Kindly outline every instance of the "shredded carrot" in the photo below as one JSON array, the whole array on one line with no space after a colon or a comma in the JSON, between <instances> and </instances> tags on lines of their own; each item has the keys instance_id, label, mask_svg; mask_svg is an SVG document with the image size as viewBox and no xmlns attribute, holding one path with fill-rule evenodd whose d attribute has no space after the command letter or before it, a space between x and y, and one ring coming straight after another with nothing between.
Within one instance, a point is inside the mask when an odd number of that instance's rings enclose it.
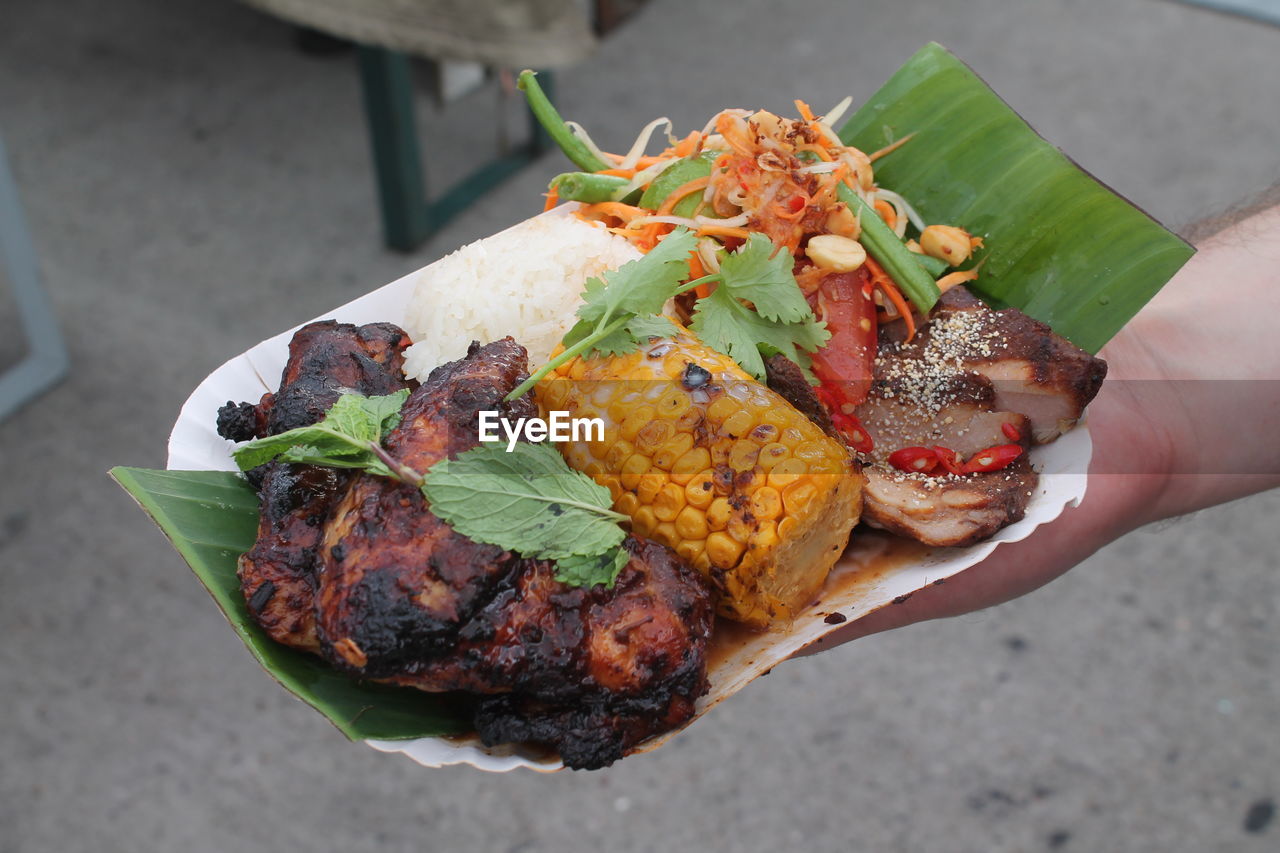
<instances>
[{"instance_id":1,"label":"shredded carrot","mask_svg":"<svg viewBox=\"0 0 1280 853\"><path fill-rule=\"evenodd\" d=\"M662 215L670 213L676 204L687 195L706 188L710 181L710 176L703 176L690 181L678 187L665 198L657 210L657 214Z\"/></svg>"},{"instance_id":2,"label":"shredded carrot","mask_svg":"<svg viewBox=\"0 0 1280 853\"><path fill-rule=\"evenodd\" d=\"M915 131L867 156L872 163L879 158L893 152L912 138L915 134Z\"/></svg>"},{"instance_id":3,"label":"shredded carrot","mask_svg":"<svg viewBox=\"0 0 1280 853\"><path fill-rule=\"evenodd\" d=\"M579 214L587 218L591 217L596 214L615 217L625 223L638 216L650 214L645 209L622 203L609 201L582 205L579 209Z\"/></svg>"},{"instance_id":4,"label":"shredded carrot","mask_svg":"<svg viewBox=\"0 0 1280 853\"><path fill-rule=\"evenodd\" d=\"M676 143L676 145L669 149L672 155L678 157L686 157L693 153L701 141L701 133L698 131L692 131L688 136Z\"/></svg>"},{"instance_id":5,"label":"shredded carrot","mask_svg":"<svg viewBox=\"0 0 1280 853\"><path fill-rule=\"evenodd\" d=\"M866 262L869 266L872 280L875 286L879 288L892 303L904 320L907 330L907 342L911 341L915 333L915 325L911 307L906 301L895 284L881 266L869 257Z\"/></svg>"},{"instance_id":6,"label":"shredded carrot","mask_svg":"<svg viewBox=\"0 0 1280 853\"><path fill-rule=\"evenodd\" d=\"M707 273L697 250L689 255L690 281L705 276ZM704 283L696 286L694 291L698 298L704 298L710 294L710 284Z\"/></svg>"},{"instance_id":7,"label":"shredded carrot","mask_svg":"<svg viewBox=\"0 0 1280 853\"><path fill-rule=\"evenodd\" d=\"M830 161L833 159L827 148L821 145L815 144L806 144L796 146L796 152L811 152L824 161Z\"/></svg>"},{"instance_id":8,"label":"shredded carrot","mask_svg":"<svg viewBox=\"0 0 1280 853\"><path fill-rule=\"evenodd\" d=\"M794 103L801 116L808 122L814 122L815 118L809 105L805 102L797 98Z\"/></svg>"},{"instance_id":9,"label":"shredded carrot","mask_svg":"<svg viewBox=\"0 0 1280 853\"><path fill-rule=\"evenodd\" d=\"M969 281L976 280L979 276L978 267L968 270L951 272L938 279L936 283L940 291L944 293L951 288Z\"/></svg>"},{"instance_id":10,"label":"shredded carrot","mask_svg":"<svg viewBox=\"0 0 1280 853\"><path fill-rule=\"evenodd\" d=\"M597 171L593 174L630 178L634 177L637 170L635 168L629 169L612 168Z\"/></svg>"},{"instance_id":11,"label":"shredded carrot","mask_svg":"<svg viewBox=\"0 0 1280 853\"><path fill-rule=\"evenodd\" d=\"M728 226L712 225L700 226L697 233L700 235L719 235L731 237L736 237L745 240L749 239L751 232L745 228Z\"/></svg>"},{"instance_id":12,"label":"shredded carrot","mask_svg":"<svg viewBox=\"0 0 1280 853\"><path fill-rule=\"evenodd\" d=\"M558 190L554 186L549 188L549 190L546 195L546 201L544 207L544 212L553 209L558 203Z\"/></svg>"},{"instance_id":13,"label":"shredded carrot","mask_svg":"<svg viewBox=\"0 0 1280 853\"><path fill-rule=\"evenodd\" d=\"M892 205L886 201L881 199L876 199L874 203L874 208L881 217L890 228L895 228L897 217L896 211Z\"/></svg>"}]
</instances>

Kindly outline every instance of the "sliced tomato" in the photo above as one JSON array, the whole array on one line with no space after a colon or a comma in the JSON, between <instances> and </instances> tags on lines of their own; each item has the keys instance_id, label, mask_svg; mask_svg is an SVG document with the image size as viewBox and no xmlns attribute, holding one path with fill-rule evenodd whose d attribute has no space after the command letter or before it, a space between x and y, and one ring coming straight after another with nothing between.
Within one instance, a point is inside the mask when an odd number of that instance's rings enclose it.
<instances>
[{"instance_id":1,"label":"sliced tomato","mask_svg":"<svg viewBox=\"0 0 1280 853\"><path fill-rule=\"evenodd\" d=\"M854 408L865 400L871 385L877 341L876 307L872 297L872 288L865 267L853 272L824 274L811 299L814 311L826 324L831 335L828 344L812 356L812 370L822 384L814 391L830 412L834 424L854 449L867 454L872 448L871 438L853 413Z\"/></svg>"}]
</instances>

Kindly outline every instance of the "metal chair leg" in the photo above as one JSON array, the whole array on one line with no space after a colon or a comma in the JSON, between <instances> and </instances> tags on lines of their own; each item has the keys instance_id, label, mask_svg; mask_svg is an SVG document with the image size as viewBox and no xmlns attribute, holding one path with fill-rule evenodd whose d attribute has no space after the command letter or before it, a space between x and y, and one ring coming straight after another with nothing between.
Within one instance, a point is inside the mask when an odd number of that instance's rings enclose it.
<instances>
[{"instance_id":1,"label":"metal chair leg","mask_svg":"<svg viewBox=\"0 0 1280 853\"><path fill-rule=\"evenodd\" d=\"M35 256L2 140L0 140L0 252L13 290L28 348L28 354L18 363L0 375L0 420L60 380L68 371L69 361L65 345L49 300L40 283Z\"/></svg>"},{"instance_id":2,"label":"metal chair leg","mask_svg":"<svg viewBox=\"0 0 1280 853\"><path fill-rule=\"evenodd\" d=\"M550 141L530 113L531 131L527 142L507 154L491 160L464 177L433 201L429 199L416 127L409 59L403 54L380 48L361 46L358 53L365 108L379 193L385 243L389 248L406 252L413 250L433 233L489 190L516 173L546 149ZM541 78L545 90L551 85L551 75L544 73Z\"/></svg>"}]
</instances>

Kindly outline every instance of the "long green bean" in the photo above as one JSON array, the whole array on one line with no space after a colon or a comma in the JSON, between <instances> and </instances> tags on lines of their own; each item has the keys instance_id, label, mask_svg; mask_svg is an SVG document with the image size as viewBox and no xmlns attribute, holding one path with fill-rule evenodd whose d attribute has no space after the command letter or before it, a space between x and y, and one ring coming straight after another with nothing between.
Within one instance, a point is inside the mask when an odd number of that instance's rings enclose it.
<instances>
[{"instance_id":1,"label":"long green bean","mask_svg":"<svg viewBox=\"0 0 1280 853\"><path fill-rule=\"evenodd\" d=\"M558 176L550 182L550 187L555 190L560 200L593 203L609 201L621 201L629 182L627 178L610 175L601 175L585 172L568 172Z\"/></svg>"},{"instance_id":2,"label":"long green bean","mask_svg":"<svg viewBox=\"0 0 1280 853\"><path fill-rule=\"evenodd\" d=\"M585 171L594 172L612 168L612 164L605 163L593 152L572 131L549 100L536 80L536 73L530 70L525 70L518 76L517 87L524 92L530 108L536 118L569 159L577 166Z\"/></svg>"},{"instance_id":3,"label":"long green bean","mask_svg":"<svg viewBox=\"0 0 1280 853\"><path fill-rule=\"evenodd\" d=\"M842 183L837 186L838 195L861 220L861 232L860 241L873 258L881 265L894 282L922 313L929 311L939 299L940 292L935 282L889 226L880 218L879 214L849 187Z\"/></svg>"}]
</instances>

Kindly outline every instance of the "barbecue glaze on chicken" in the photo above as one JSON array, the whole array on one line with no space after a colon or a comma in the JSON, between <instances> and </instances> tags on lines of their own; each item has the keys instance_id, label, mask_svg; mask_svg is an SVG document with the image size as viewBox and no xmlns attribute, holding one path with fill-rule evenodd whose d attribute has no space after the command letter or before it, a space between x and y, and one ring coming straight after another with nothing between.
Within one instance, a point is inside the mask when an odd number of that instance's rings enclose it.
<instances>
[{"instance_id":1,"label":"barbecue glaze on chicken","mask_svg":"<svg viewBox=\"0 0 1280 853\"><path fill-rule=\"evenodd\" d=\"M571 587L554 580L554 566L469 540L435 517L418 489L386 478L321 469L334 477L316 487L299 483L289 492L283 474L265 474L260 539L241 561L241 578L250 610L276 640L317 654L354 676L433 691L463 690L482 695L474 723L486 744L525 740L553 746L571 768L595 768L610 764L638 742L690 719L696 698L706 691L706 651L713 616L712 593L699 575L663 546L628 538L630 558L612 589ZM503 397L527 376L527 356L510 338L481 346L474 343L465 358L437 368L404 404L401 422L383 444L394 458L418 472L477 445L478 411L496 410L509 419L537 414L529 396L507 404ZM228 404L219 421L272 425L275 401L291 399L288 366L281 392L257 406ZM367 392L361 384L343 384L349 375L311 381L311 385ZM278 481L286 498L273 507L266 485ZM306 337L289 360L303 360ZM307 405L289 402L290 410L307 411Z\"/></svg>"},{"instance_id":2,"label":"barbecue glaze on chicken","mask_svg":"<svg viewBox=\"0 0 1280 853\"><path fill-rule=\"evenodd\" d=\"M318 543L331 506L347 487L353 475L346 471L318 466L271 462L249 473L260 499L260 522L256 544L238 560L238 573L248 609L273 640L311 653L319 650L314 607ZM218 413L218 431L223 437L239 441L274 434L318 422L343 393L352 391L370 396L391 393L409 385L403 377L403 351L410 341L403 331L389 322L357 326L322 320L303 327L293 336L278 392L265 394L257 404L228 402Z\"/></svg>"}]
</instances>

